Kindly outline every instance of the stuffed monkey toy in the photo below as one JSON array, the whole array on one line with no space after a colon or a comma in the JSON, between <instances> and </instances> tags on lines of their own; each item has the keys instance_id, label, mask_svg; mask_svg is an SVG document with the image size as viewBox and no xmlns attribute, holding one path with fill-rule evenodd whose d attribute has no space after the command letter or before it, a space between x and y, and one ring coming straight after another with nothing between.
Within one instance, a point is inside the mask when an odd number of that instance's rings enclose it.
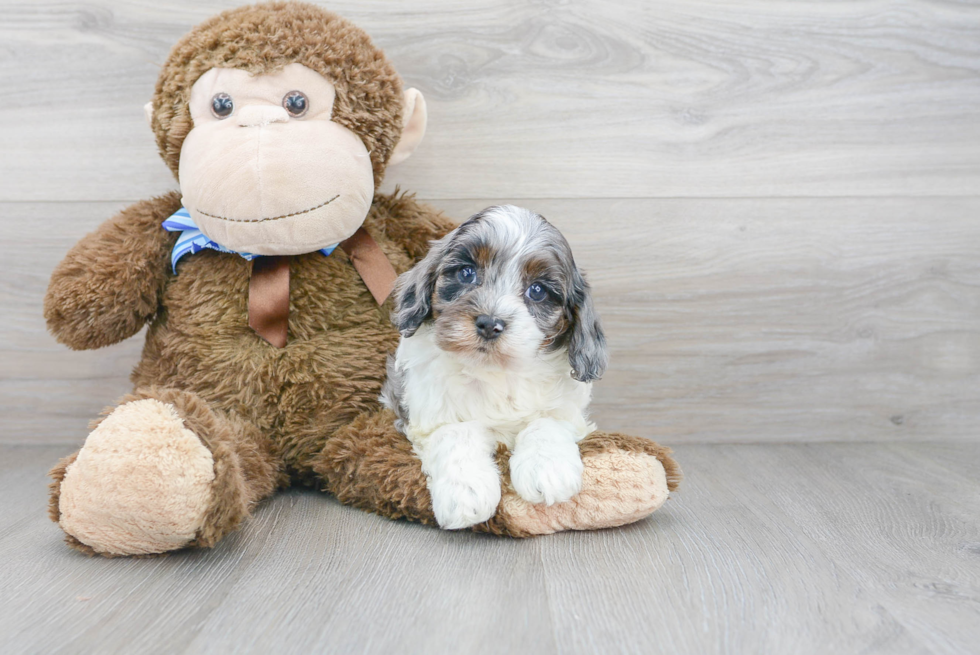
<instances>
[{"instance_id":1,"label":"stuffed monkey toy","mask_svg":"<svg viewBox=\"0 0 980 655\"><path fill-rule=\"evenodd\" d=\"M290 484L311 485L334 494L340 501L387 517L434 523L425 477L411 447L377 399L384 381L386 356L398 346L388 296L396 274L407 270L454 224L408 195L375 193L387 166L408 158L423 136L426 107L419 91L406 89L384 55L357 26L313 5L288 2L242 7L211 18L188 33L170 52L146 111L162 157L179 181L179 190L129 206L76 244L53 272L44 307L48 327L58 340L72 349L100 348L128 338L148 326L142 357L132 374L133 390L94 422L82 448L52 469L51 514L74 549L109 556L156 554L187 547L210 547L237 527L260 501ZM515 537L626 524L658 510L680 477L668 450L642 438L596 431L579 444L584 465L583 491L569 502L548 506L527 504L509 488L506 451L498 452L503 494L495 517L475 529Z\"/></svg>"}]
</instances>

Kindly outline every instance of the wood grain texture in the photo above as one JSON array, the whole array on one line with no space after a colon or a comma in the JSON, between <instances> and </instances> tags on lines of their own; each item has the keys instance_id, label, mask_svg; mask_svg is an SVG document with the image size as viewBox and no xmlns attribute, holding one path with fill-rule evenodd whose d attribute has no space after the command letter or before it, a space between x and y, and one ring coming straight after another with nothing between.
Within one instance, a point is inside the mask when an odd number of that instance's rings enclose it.
<instances>
[{"instance_id":1,"label":"wood grain texture","mask_svg":"<svg viewBox=\"0 0 980 655\"><path fill-rule=\"evenodd\" d=\"M677 0L490 2L349 0L323 4L363 26L428 100L431 127L417 154L387 177L459 218L507 199L540 211L565 232L593 284L612 350L612 367L595 389L594 415L600 426L650 436L674 447L687 476L681 490L651 519L623 529L513 541L391 522L341 506L328 496L296 489L277 495L216 549L141 560L88 559L67 548L45 514L47 469L83 440L89 419L129 389L128 374L140 355L141 335L103 351L71 353L45 333L40 303L51 270L75 241L127 203L174 187L141 115L167 51L193 24L244 0L0 0L0 496L0 652L7 653L423 652L646 653L974 653L980 640L980 222L980 4L954 1L828 2Z\"/></svg>"},{"instance_id":2,"label":"wood grain texture","mask_svg":"<svg viewBox=\"0 0 980 655\"><path fill-rule=\"evenodd\" d=\"M600 426L669 441L894 440L976 439L980 412L980 233L980 198L920 199L532 200L520 201L550 218L566 235L592 283L611 349L611 368L595 385L594 415ZM0 324L0 408L5 418L0 443L80 443L89 420L130 388L126 377L139 356L141 336L105 350L73 353L55 343L44 329L40 306L50 270L77 239L122 206L116 203L0 203L0 255L8 271L0 280L0 301L6 316ZM490 200L435 202L453 217L463 218L490 204Z\"/></svg>"},{"instance_id":3,"label":"wood grain texture","mask_svg":"<svg viewBox=\"0 0 980 655\"><path fill-rule=\"evenodd\" d=\"M427 96L431 127L419 152L388 179L429 198L538 197L671 197L879 195L973 195L980 186L980 6L963 2L791 2L690 0L582 2L496 0L465 7L451 0L411 2L344 0L324 4L362 25L389 54L407 82ZM83 1L2 0L0 28L0 122L0 200L135 200L170 187L171 177L158 157L141 112L169 49L191 26L240 0Z\"/></svg>"},{"instance_id":4,"label":"wood grain texture","mask_svg":"<svg viewBox=\"0 0 980 655\"><path fill-rule=\"evenodd\" d=\"M609 652L852 653L975 653L980 573L977 479L950 475L950 466L962 457L977 462L977 445L941 447L937 452L931 444L787 445L678 447L678 456L687 474L684 487L668 505L670 521L601 535L602 546L577 559L566 556L569 548L582 548L575 535L561 535L545 543L543 559L549 576L562 581L552 610L556 616L590 616L598 619L585 625L569 620L560 623L561 645L571 649L586 638ZM636 615L638 624L657 626L648 632L627 632L615 617ZM634 601L642 595L647 600L640 611ZM596 558L604 565L582 566Z\"/></svg>"},{"instance_id":5,"label":"wood grain texture","mask_svg":"<svg viewBox=\"0 0 980 655\"><path fill-rule=\"evenodd\" d=\"M558 535L522 541L453 533L383 519L340 506L328 496L297 490L275 496L243 528L212 551L180 553L159 559L89 559L63 546L58 528L44 517L44 471L63 452L61 448L0 446L0 558L0 627L5 653L67 652L148 653L278 652L533 653L655 652L684 653L973 653L980 636L980 481L970 474L980 462L977 444L680 445L676 452L688 475L681 490L652 518L624 529Z\"/></svg>"}]
</instances>

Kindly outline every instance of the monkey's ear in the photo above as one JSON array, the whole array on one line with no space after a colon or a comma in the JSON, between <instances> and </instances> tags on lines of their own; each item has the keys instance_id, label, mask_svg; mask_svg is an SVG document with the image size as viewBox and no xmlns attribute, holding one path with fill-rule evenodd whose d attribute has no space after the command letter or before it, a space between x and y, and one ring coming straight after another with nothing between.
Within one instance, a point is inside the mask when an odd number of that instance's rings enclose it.
<instances>
[{"instance_id":1,"label":"monkey's ear","mask_svg":"<svg viewBox=\"0 0 980 655\"><path fill-rule=\"evenodd\" d=\"M401 136L392 153L387 165L396 165L407 159L414 151L424 137L427 121L427 113L425 101L421 93L417 89L411 88L404 91L404 117Z\"/></svg>"},{"instance_id":2,"label":"monkey's ear","mask_svg":"<svg viewBox=\"0 0 980 655\"><path fill-rule=\"evenodd\" d=\"M145 103L143 108L146 121L148 125L152 128L153 106L152 101Z\"/></svg>"}]
</instances>

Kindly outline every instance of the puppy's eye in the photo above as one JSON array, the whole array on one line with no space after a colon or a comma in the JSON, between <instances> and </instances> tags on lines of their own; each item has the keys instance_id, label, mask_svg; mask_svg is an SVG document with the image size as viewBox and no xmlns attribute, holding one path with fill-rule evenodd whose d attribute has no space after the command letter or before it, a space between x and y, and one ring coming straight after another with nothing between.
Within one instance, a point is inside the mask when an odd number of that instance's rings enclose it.
<instances>
[{"instance_id":1,"label":"puppy's eye","mask_svg":"<svg viewBox=\"0 0 980 655\"><path fill-rule=\"evenodd\" d=\"M534 303L541 302L546 299L548 294L546 288L539 283L533 283L526 289L525 296Z\"/></svg>"},{"instance_id":2,"label":"puppy's eye","mask_svg":"<svg viewBox=\"0 0 980 655\"><path fill-rule=\"evenodd\" d=\"M471 266L464 266L458 270L456 276L458 281L464 284L471 284L475 283L477 277L475 268Z\"/></svg>"},{"instance_id":3,"label":"puppy's eye","mask_svg":"<svg viewBox=\"0 0 980 655\"><path fill-rule=\"evenodd\" d=\"M230 95L226 93L218 93L211 99L211 110L214 116L220 119L227 118L233 112L234 106L233 101Z\"/></svg>"},{"instance_id":4,"label":"puppy's eye","mask_svg":"<svg viewBox=\"0 0 980 655\"><path fill-rule=\"evenodd\" d=\"M299 117L305 114L310 106L307 97L301 91L291 91L284 96L283 101L283 106L292 117Z\"/></svg>"},{"instance_id":5,"label":"puppy's eye","mask_svg":"<svg viewBox=\"0 0 980 655\"><path fill-rule=\"evenodd\" d=\"M458 270L456 275L458 281L464 284L474 284L477 278L476 271L472 266L464 266Z\"/></svg>"}]
</instances>

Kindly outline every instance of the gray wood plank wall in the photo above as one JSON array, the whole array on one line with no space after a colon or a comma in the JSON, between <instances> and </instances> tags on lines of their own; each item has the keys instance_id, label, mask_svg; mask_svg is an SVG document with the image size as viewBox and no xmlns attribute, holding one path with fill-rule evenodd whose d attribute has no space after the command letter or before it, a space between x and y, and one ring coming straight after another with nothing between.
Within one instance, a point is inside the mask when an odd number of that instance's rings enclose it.
<instances>
[{"instance_id":1,"label":"gray wood plank wall","mask_svg":"<svg viewBox=\"0 0 980 655\"><path fill-rule=\"evenodd\" d=\"M674 0L665 2L488 2L470 7L450 0L329 2L329 7L364 26L429 102L430 129L416 156L390 173L385 189L401 184L459 219L488 204L509 200L539 210L564 230L593 281L612 347L612 369L596 387L595 414L601 426L644 434L664 441L911 440L976 440L980 405L980 5L954 2L791 2ZM169 48L194 23L240 2L3 0L0 4L0 401L3 443L78 443L90 418L128 389L127 374L139 355L139 337L103 351L71 354L46 335L39 307L50 270L73 242L125 204L174 187L141 114Z\"/></svg>"}]
</instances>

